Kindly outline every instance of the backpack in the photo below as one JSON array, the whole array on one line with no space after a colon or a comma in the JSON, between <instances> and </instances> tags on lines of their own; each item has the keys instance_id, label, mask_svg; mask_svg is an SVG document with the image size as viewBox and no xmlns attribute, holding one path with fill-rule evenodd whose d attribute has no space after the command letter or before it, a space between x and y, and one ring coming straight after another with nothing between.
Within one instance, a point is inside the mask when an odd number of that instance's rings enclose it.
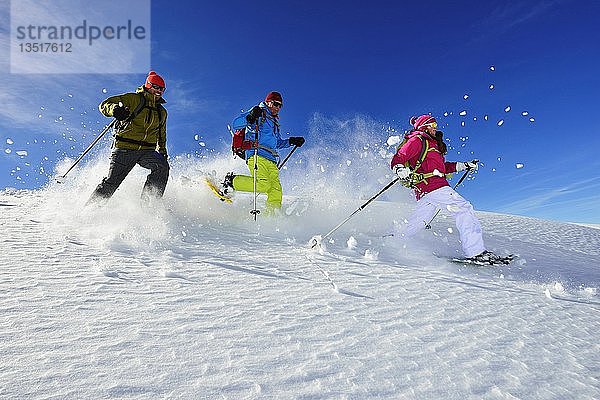
<instances>
[{"instance_id":1,"label":"backpack","mask_svg":"<svg viewBox=\"0 0 600 400\"><path fill-rule=\"evenodd\" d=\"M128 124L140 114L144 108L157 111L159 120L158 133L158 141L160 144L161 138L161 128L166 122L163 113L165 110L162 104L156 104L155 108L151 107L146 104L146 99L143 93L138 93L139 98L139 102L134 111L123 121L117 121L115 128L115 140L125 142L148 147L152 147L153 143L139 141L123 137L118 135L120 131L126 128Z\"/></svg>"},{"instance_id":2,"label":"backpack","mask_svg":"<svg viewBox=\"0 0 600 400\"><path fill-rule=\"evenodd\" d=\"M402 185L409 188L415 188L416 184L422 182L426 182L428 178L436 175L432 173L418 173L416 172L419 168L426 157L429 151L440 151L436 149L429 146L428 140L420 134L415 135L421 140L422 147L420 152L419 157L416 162L414 168L410 166L408 160L404 165L409 168L412 172L409 180L402 182ZM404 139L397 147L396 152L410 139L409 134L415 131L411 130L405 135Z\"/></svg>"},{"instance_id":3,"label":"backpack","mask_svg":"<svg viewBox=\"0 0 600 400\"><path fill-rule=\"evenodd\" d=\"M151 110L156 110L158 114L159 122L159 128L166 122L163 117L163 112L164 108L163 108L162 104L157 103L155 108L146 105L146 99L143 93L138 93L139 101L138 105L133 112L131 112L129 116L123 121L119 121L119 128L125 127L129 123L134 119L141 113L144 108L147 108Z\"/></svg>"},{"instance_id":4,"label":"backpack","mask_svg":"<svg viewBox=\"0 0 600 400\"><path fill-rule=\"evenodd\" d=\"M251 149L258 148L258 141L247 140L245 139L246 127L234 131L232 139L232 151L234 155L239 157L245 160L245 151Z\"/></svg>"},{"instance_id":5,"label":"backpack","mask_svg":"<svg viewBox=\"0 0 600 400\"><path fill-rule=\"evenodd\" d=\"M245 151L248 150L255 149L259 147L257 139L253 140L246 140L245 136L246 132L246 127L236 130L232 135L232 151L234 155L239 157L245 160ZM264 118L266 118L266 114L263 109L260 121L264 121ZM257 120L256 128L258 131L260 122Z\"/></svg>"},{"instance_id":6,"label":"backpack","mask_svg":"<svg viewBox=\"0 0 600 400\"><path fill-rule=\"evenodd\" d=\"M421 140L422 148L419 157L416 162L414 168L411 167L408 161L405 164L405 166L410 168L414 172L420 167L426 156L428 152L432 150L435 151L435 149L431 149L427 140L420 134L415 135ZM405 136L403 141L397 146L396 151L398 151L403 145L407 143L410 138L409 134L415 131L410 130Z\"/></svg>"}]
</instances>

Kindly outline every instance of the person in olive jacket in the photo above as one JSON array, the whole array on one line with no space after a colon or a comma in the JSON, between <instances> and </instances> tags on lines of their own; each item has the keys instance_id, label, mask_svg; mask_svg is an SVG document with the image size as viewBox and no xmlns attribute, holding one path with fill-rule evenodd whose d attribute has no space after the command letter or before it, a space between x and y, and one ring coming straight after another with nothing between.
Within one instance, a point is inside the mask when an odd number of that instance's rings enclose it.
<instances>
[{"instance_id":1,"label":"person in olive jacket","mask_svg":"<svg viewBox=\"0 0 600 400\"><path fill-rule=\"evenodd\" d=\"M99 106L100 113L108 117L114 117L117 121L115 125L115 137L108 175L101 182L88 200L88 204L110 198L136 164L150 170L142 191L142 200L148 201L153 197L163 197L169 174L169 165L167 159L166 136L166 125L167 113L163 105L165 101L162 97L165 90L165 80L152 70L147 77L145 84L137 89L135 93L127 93L111 97L103 101Z\"/></svg>"}]
</instances>

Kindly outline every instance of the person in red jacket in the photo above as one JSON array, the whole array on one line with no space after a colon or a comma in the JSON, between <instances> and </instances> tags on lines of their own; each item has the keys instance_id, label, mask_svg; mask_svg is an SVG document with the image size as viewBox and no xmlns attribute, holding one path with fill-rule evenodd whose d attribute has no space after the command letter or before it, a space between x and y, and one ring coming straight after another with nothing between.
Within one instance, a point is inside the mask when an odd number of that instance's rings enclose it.
<instances>
[{"instance_id":1,"label":"person in red jacket","mask_svg":"<svg viewBox=\"0 0 600 400\"><path fill-rule=\"evenodd\" d=\"M429 114L411 118L410 122L414 129L406 136L406 140L397 151L391 162L391 167L395 174L410 185L414 190L417 200L416 208L408 219L408 224L401 234L405 237L410 237L425 227L434 215L437 208L447 210L455 219L463 249L466 256L476 261L484 262L493 261L497 256L485 249L480 222L476 218L472 205L458 193L450 187L446 178L447 174L460 171L477 169L477 161L459 162L446 162L444 156L447 150L442 138L442 133L437 131L437 120Z\"/></svg>"}]
</instances>

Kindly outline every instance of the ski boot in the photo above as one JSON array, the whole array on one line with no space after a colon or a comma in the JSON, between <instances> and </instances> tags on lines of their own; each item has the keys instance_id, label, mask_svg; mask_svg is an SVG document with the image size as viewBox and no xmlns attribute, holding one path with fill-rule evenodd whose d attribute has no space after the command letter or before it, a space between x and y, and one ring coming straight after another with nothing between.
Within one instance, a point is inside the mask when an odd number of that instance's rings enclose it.
<instances>
[{"instance_id":1,"label":"ski boot","mask_svg":"<svg viewBox=\"0 0 600 400\"><path fill-rule=\"evenodd\" d=\"M225 175L224 179L221 183L219 188L222 193L227 196L230 197L232 196L234 191L235 191L233 185L233 180L235 176L233 172L230 172Z\"/></svg>"}]
</instances>

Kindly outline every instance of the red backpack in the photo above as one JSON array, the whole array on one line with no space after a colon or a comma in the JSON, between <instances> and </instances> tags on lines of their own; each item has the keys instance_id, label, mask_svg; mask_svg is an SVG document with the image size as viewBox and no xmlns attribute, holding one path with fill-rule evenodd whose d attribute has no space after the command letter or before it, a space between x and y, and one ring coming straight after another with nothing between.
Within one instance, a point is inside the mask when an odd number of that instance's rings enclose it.
<instances>
[{"instance_id":1,"label":"red backpack","mask_svg":"<svg viewBox=\"0 0 600 400\"><path fill-rule=\"evenodd\" d=\"M232 142L232 150L233 154L245 160L245 151L248 150L258 148L258 142L251 140L246 140L245 137L246 127L237 130L233 133Z\"/></svg>"},{"instance_id":2,"label":"red backpack","mask_svg":"<svg viewBox=\"0 0 600 400\"><path fill-rule=\"evenodd\" d=\"M245 160L245 151L258 148L258 140L256 136L254 140L246 140L245 135L246 131L246 127L245 127L234 131L236 132L231 132L231 128L229 128L232 135L232 150L233 154ZM258 133L260 121L264 121L265 116L266 118L266 113L263 109L261 112L261 117L259 117L259 121L256 121L256 125L255 129Z\"/></svg>"}]
</instances>

